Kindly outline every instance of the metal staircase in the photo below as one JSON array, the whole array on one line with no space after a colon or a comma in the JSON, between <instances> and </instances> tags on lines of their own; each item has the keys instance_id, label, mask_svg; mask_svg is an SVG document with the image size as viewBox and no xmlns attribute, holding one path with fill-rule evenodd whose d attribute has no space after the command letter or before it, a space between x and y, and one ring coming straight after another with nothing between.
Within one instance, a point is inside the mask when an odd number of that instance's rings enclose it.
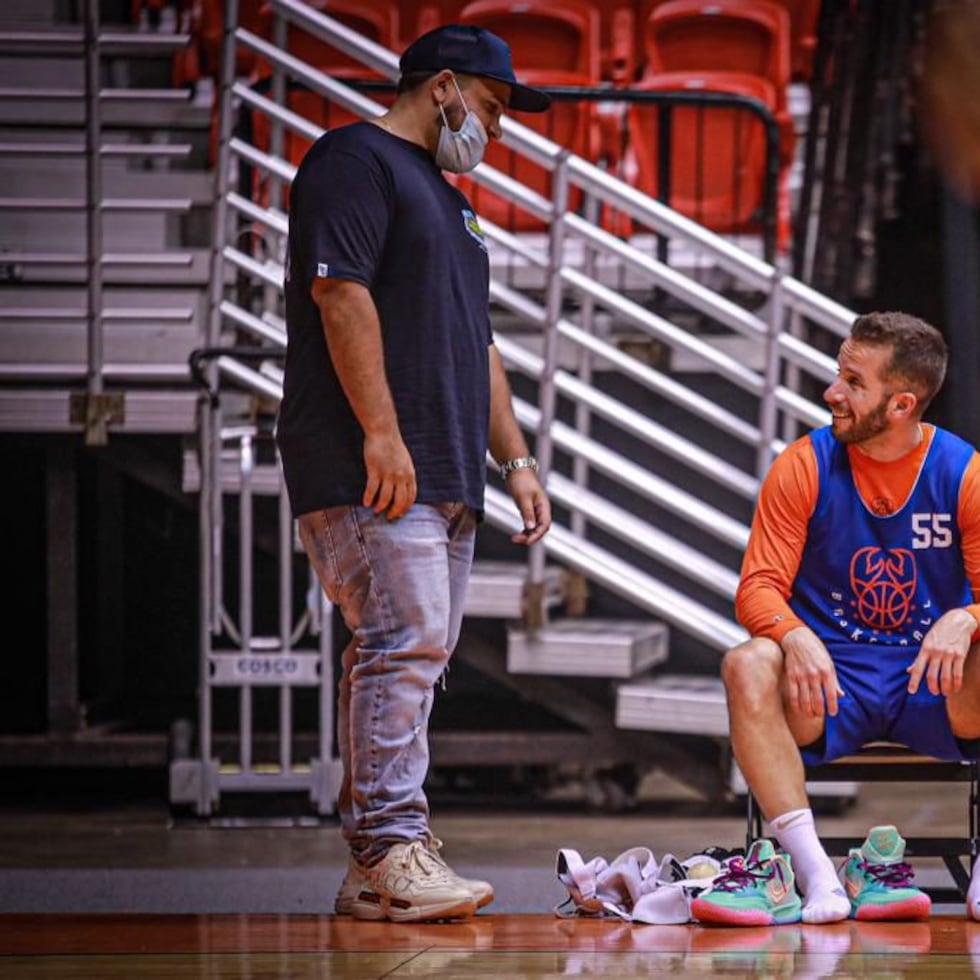
<instances>
[{"instance_id":1,"label":"metal staircase","mask_svg":"<svg viewBox=\"0 0 980 980\"><path fill-rule=\"evenodd\" d=\"M467 623L456 659L561 721L563 727L529 734L483 731L431 732L432 761L437 766L519 765L662 766L709 796L727 792L729 781L724 704L715 668L720 654L745 635L732 618L732 600L758 484L775 451L825 417L818 393L835 372L834 353L854 314L730 240L718 237L509 118L504 143L553 173L550 200L482 164L474 178L548 224L549 233L517 235L485 221L492 268L491 300L496 342L511 375L517 415L540 461L555 511L554 529L526 558L505 545L519 518L491 465L485 503L486 523L467 601ZM71 117L73 143L24 128L24 111L9 103L0 161L44 160L50 179L27 173L0 203L10 214L32 216L11 232L7 258L23 277L2 310L0 424L6 432L84 433L90 444L121 432L189 433L179 489L199 503L200 593L197 743L182 735L170 754L171 803L211 815L227 793L303 793L320 814L332 811L339 775L332 738L335 626L296 542L272 442L285 339L281 287L287 216L280 203L296 167L281 155L285 129L314 138L321 130L284 106L288 78L366 118L383 111L378 103L236 25L236 2L228 2L224 65L234 67L236 47L250 48L273 68L272 82L260 92L226 70L222 85L211 255L173 243L172 214L201 205L200 180L115 165L132 157L169 161L187 148L175 142L109 140L104 132L133 121L119 106L137 104L164 127L178 100L75 94L60 111ZM271 0L272 13L394 79L398 58L298 0ZM68 158L61 206L83 220L72 234L73 250L53 248L53 230L37 202ZM245 109L269 117L269 144L254 146L233 123ZM602 225L608 211L629 215L650 232L622 239ZM265 177L266 198L248 196L238 178L250 168ZM78 31L71 40L31 40L94 57ZM84 182L76 161L103 159ZM580 189L584 204L574 213L566 207L572 188ZM57 301L39 293L58 271ZM81 105L101 107L101 128L81 111ZM147 276L167 291L148 303ZM24 52L22 31L3 42ZM54 657L51 670L77 667Z\"/></svg>"},{"instance_id":2,"label":"metal staircase","mask_svg":"<svg viewBox=\"0 0 980 980\"><path fill-rule=\"evenodd\" d=\"M687 660L720 653L745 636L731 616L737 571L759 482L775 451L826 416L815 396L835 373L834 353L854 314L771 265L654 201L508 118L504 143L553 172L553 196L549 200L482 164L475 178L548 224L547 236L520 236L483 221L490 248L496 344L513 378L516 414L538 457L557 514L552 530L524 562L476 562L466 615L506 620L506 653L469 648L465 632L457 657L537 701L581 731L581 740L554 739L552 751L512 740L495 745L453 736L453 748L433 738L433 759L478 766L496 761L568 761L574 743L583 760L667 765L701 788L713 783L687 736L715 741L718 773L726 766L724 704L717 675L683 680ZM288 576L281 579L279 638L248 638L250 571L237 570L238 619L225 609L221 543L227 505L232 501L241 521L250 501L233 470L249 471L249 494L258 484L258 469L241 452L261 429L236 415L224 399L244 394L271 419L281 392L281 357L286 343L281 290L287 216L277 205L296 168L276 151L286 128L312 138L322 132L282 104L287 78L366 118L381 113L381 105L244 29L226 35L224 64L233 65L238 44L264 59L274 70L269 99L228 74L223 80L210 317L200 371L210 394L203 404L199 473L184 486L200 490L205 596L202 635L202 718L207 722L214 687L237 682L243 719L238 758L219 765L204 738L199 758L178 762L186 785L176 798L207 813L226 789L295 784L296 771L282 755L265 778L254 772L247 721L261 680L228 674L215 638L235 639L239 665L291 656L306 626L312 641L329 617L309 603L298 618ZM397 57L298 0L270 0L273 14L394 79ZM511 534L519 518L492 472L485 498L487 524ZM329 756L323 738L306 783L320 812L330 805ZM624 241L593 220L605 208L626 213L656 234ZM236 108L268 116L269 144L256 147L232 127ZM607 620L590 613L593 589L626 601L633 613ZM262 201L231 187L231 174L255 167L270 190ZM272 458L261 481L287 524L284 490ZM304 683L332 676L332 655L320 636L318 672L306 672ZM566 209L573 186L585 196L580 214ZM239 243L258 238L265 244L261 257L248 253ZM588 678L609 680L603 694L582 690ZM333 722L323 695L320 736ZM686 361L684 374L670 370L673 359ZM279 749L294 737L284 726ZM250 527L241 524L242 555ZM657 677L664 662L673 674Z\"/></svg>"},{"instance_id":3,"label":"metal staircase","mask_svg":"<svg viewBox=\"0 0 980 980\"><path fill-rule=\"evenodd\" d=\"M180 137L206 120L206 110L192 111L188 93L128 73L131 66L166 66L173 53L189 42L186 34L146 33L102 26L96 0L83 3L79 25L58 25L56 2L23 3L16 0L0 11L0 60L4 80L0 95L0 176L4 182L0 198L0 275L5 297L0 316L0 426L6 431L83 432L88 446L105 444L109 425L116 431L169 432L194 429L195 392L187 385L186 351L199 341L203 285L208 269L206 247L186 247L174 229L196 209L210 208L212 193L207 172L188 165L193 146Z\"/></svg>"}]
</instances>

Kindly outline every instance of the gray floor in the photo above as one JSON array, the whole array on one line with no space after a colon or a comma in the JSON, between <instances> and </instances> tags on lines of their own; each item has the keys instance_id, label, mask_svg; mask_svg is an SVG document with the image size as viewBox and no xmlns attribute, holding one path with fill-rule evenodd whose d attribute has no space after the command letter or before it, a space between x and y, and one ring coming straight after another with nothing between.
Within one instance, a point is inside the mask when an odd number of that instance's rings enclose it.
<instances>
[{"instance_id":1,"label":"gray floor","mask_svg":"<svg viewBox=\"0 0 980 980\"><path fill-rule=\"evenodd\" d=\"M90 794L35 791L20 801L0 804L0 912L283 913L327 913L344 872L347 855L334 820L308 825L296 819L252 818L232 827L190 820L173 820L162 795L103 791ZM744 842L744 820L739 806L711 807L666 777L655 774L644 783L636 810L619 814L592 813L574 796L528 806L434 801L432 830L445 841L444 855L460 873L493 881L498 896L492 909L501 912L547 912L566 896L553 871L557 848L572 847L587 859L600 854L610 860L629 846L648 845L658 858L667 851L682 857L715 843L731 848ZM824 834L864 834L874 823L895 823L905 834L938 835L966 833L967 788L961 784L865 784L845 814L818 816L818 826ZM948 882L948 874L938 861L917 861L918 880L928 883ZM123 782L133 777L121 771L116 778Z\"/></svg>"}]
</instances>

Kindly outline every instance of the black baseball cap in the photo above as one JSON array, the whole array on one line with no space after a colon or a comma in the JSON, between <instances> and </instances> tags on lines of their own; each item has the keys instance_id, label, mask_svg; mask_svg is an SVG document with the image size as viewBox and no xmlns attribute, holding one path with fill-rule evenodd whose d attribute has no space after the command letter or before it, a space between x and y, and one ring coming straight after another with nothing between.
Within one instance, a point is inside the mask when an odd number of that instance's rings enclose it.
<instances>
[{"instance_id":1,"label":"black baseball cap","mask_svg":"<svg viewBox=\"0 0 980 980\"><path fill-rule=\"evenodd\" d=\"M486 29L475 25L447 24L431 30L414 41L402 54L399 65L402 74L426 72L436 73L444 69L490 78L508 84L511 88L508 108L519 111L540 112L550 107L551 99L546 93L518 82L513 71L510 47L504 40Z\"/></svg>"}]
</instances>

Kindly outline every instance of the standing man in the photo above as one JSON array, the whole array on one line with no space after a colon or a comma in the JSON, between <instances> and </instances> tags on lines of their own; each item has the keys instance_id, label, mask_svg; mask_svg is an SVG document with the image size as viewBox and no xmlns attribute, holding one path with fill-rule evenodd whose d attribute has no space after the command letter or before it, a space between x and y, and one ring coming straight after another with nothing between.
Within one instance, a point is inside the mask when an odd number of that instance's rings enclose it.
<instances>
[{"instance_id":1,"label":"standing man","mask_svg":"<svg viewBox=\"0 0 980 980\"><path fill-rule=\"evenodd\" d=\"M972 445L920 419L943 382L948 354L941 334L925 322L903 313L872 313L858 318L840 348L838 376L823 395L832 412L832 424L795 441L774 461L761 490L736 600L736 614L753 638L726 654L722 668L730 710L732 751L779 844L789 855L804 897L802 920L816 924L847 918L917 918L929 914L929 897L912 886L902 839L892 825L873 828L863 847L850 852L842 883L817 837L804 786L804 764L818 764L855 752L869 740L896 740L923 754L946 759L976 759L980 745L980 460ZM794 916L792 890L763 882L766 872L731 880L702 898L698 917L735 923ZM980 919L980 862L968 896L968 915ZM756 852L787 873L768 847Z\"/></svg>"},{"instance_id":2,"label":"standing man","mask_svg":"<svg viewBox=\"0 0 980 980\"><path fill-rule=\"evenodd\" d=\"M288 336L283 399L277 434L292 511L298 516L299 534L327 596L339 607L353 636L342 657L337 739L345 773L338 806L351 863L336 902L336 912L361 918L410 921L467 916L493 899L491 885L458 877L441 857L429 824L423 784L428 768L427 728L435 684L444 673L459 634L477 524L482 515L487 449L497 462L524 524L512 541L531 546L551 525L550 505L512 410L508 380L492 339L489 315L489 264L483 233L467 200L441 172L465 173L479 164L489 139L501 137L500 118L504 110L544 111L550 97L516 82L508 44L490 32L474 26L446 25L419 37L402 55L397 99L386 116L330 131L317 141L303 160L292 187L289 249L285 291Z\"/></svg>"}]
</instances>

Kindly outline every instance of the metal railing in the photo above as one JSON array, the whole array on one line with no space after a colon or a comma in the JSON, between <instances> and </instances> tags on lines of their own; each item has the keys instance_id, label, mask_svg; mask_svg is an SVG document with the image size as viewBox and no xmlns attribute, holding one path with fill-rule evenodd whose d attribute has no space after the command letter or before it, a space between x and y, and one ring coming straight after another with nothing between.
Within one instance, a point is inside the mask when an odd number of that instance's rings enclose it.
<instances>
[{"instance_id":1,"label":"metal railing","mask_svg":"<svg viewBox=\"0 0 980 980\"><path fill-rule=\"evenodd\" d=\"M551 173L549 198L483 163L471 178L542 221L548 233L524 235L482 220L491 255L490 299L495 315L495 342L515 382L515 414L533 446L555 508L554 528L528 555L527 596L540 592L548 556L711 650L723 651L745 636L730 609L753 502L769 462L791 436L825 420L824 410L812 395L836 373L831 350L849 330L854 314L752 254L508 117L504 144ZM314 644L320 679L334 676L323 611L296 616L292 577L279 576L277 635L256 635L253 626L254 579L248 557L254 494L278 496L279 562L290 564L289 510L278 464L256 465L255 425L234 415L225 395L246 392L269 418L282 393L282 358L286 344L282 286L288 219L282 203L297 166L282 154L287 132L315 140L323 130L287 105L291 82L367 119L385 110L362 92L303 63L280 46L236 26L238 0L228 0L223 54L210 299L206 345L195 369L209 396L202 401L199 453L201 580L201 756L185 768L184 798L208 813L221 788L306 788L323 808L339 778L325 738L333 723L328 694L319 685L320 756L309 771L298 770L287 753L291 715L282 703L276 773L259 773L252 754L252 682L240 666L275 659L280 665ZM275 17L317 36L389 78L397 76L397 56L298 0L270 0ZM226 772L211 757L212 697L221 685L239 685L240 759ZM491 480L484 501L488 523L511 532L519 520L511 500ZM239 44L258 56L273 75L256 86L233 76ZM596 219L612 208L648 231L645 241L616 235ZM268 117L267 138L260 146L235 126L236 109ZM231 583L224 539L231 519L237 520L241 561ZM244 168L259 172L262 182L236 182ZM527 604L530 626L547 615ZM567 209L572 192L582 203L576 214ZM676 259L681 253L695 257L689 268ZM317 683L311 671L300 671L304 683Z\"/></svg>"},{"instance_id":2,"label":"metal railing","mask_svg":"<svg viewBox=\"0 0 980 980\"><path fill-rule=\"evenodd\" d=\"M730 618L737 566L748 534L748 520L761 478L787 439L827 419L816 394L835 375L835 346L848 330L855 314L780 270L508 117L502 142L552 173L552 199L545 198L484 163L472 179L545 221L549 230L546 241L481 221L496 266L502 255L536 275L530 288L493 278L490 301L510 326L497 330L496 343L509 369L527 380L532 396L514 399L519 421L532 439L560 516L558 526L532 554L528 576L538 582L548 553L713 649L723 650L745 634ZM286 343L280 295L287 220L283 210L233 191L227 178L221 192L214 259L210 342L217 347L231 331L269 348L271 363L263 370L222 359L214 364L212 382L279 396L274 362ZM233 160L288 186L296 167L266 146L255 146L232 134L235 103L269 116L271 127L315 139L321 129L230 76L222 86L221 170L229 174ZM373 118L384 107L247 30L228 33L226 56L240 43L282 74L355 114ZM390 77L397 75L396 56L298 0L271 0L272 12ZM661 238L699 256L695 275L588 219L604 206L626 214ZM227 269L266 290L261 307L241 305L221 288ZM263 258L254 257L231 243L236 221L244 222L270 243ZM516 519L492 485L486 493L489 522L510 530ZM581 213L570 213L564 205L573 187L585 200ZM628 286L615 289L601 273L612 267ZM660 422L651 406L665 406L673 421ZM723 282L724 295L711 287L712 276ZM670 369L683 359L687 374Z\"/></svg>"}]
</instances>

